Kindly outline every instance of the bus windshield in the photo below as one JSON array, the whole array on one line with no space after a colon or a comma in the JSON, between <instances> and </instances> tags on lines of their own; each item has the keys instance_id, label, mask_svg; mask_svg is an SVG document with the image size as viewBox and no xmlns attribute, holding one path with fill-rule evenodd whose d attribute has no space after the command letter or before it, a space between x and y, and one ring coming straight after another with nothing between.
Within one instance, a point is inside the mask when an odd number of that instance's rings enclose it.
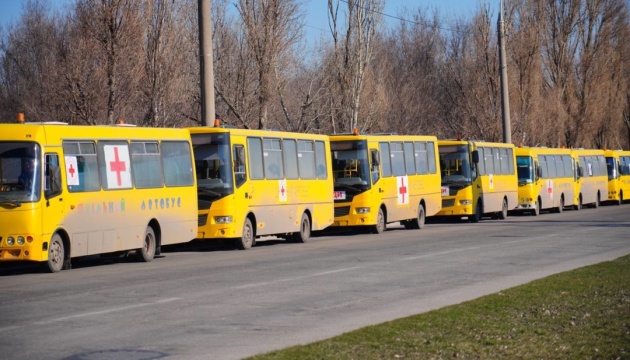
<instances>
[{"instance_id":1,"label":"bus windshield","mask_svg":"<svg viewBox=\"0 0 630 360\"><path fill-rule=\"evenodd\" d=\"M225 133L219 134L196 134L192 135L193 150L195 158L196 173L198 188L198 195L200 200L212 201L226 196L233 193L233 172L230 151L229 134Z\"/></svg>"},{"instance_id":2,"label":"bus windshield","mask_svg":"<svg viewBox=\"0 0 630 360\"><path fill-rule=\"evenodd\" d=\"M22 203L35 202L40 200L41 178L40 147L38 144L25 142L0 142L0 204L18 206Z\"/></svg>"},{"instance_id":3,"label":"bus windshield","mask_svg":"<svg viewBox=\"0 0 630 360\"><path fill-rule=\"evenodd\" d=\"M534 179L533 162L532 157L526 156L517 156L516 158L518 177L518 181L519 185L532 184Z\"/></svg>"},{"instance_id":4,"label":"bus windshield","mask_svg":"<svg viewBox=\"0 0 630 360\"><path fill-rule=\"evenodd\" d=\"M472 184L472 173L469 148L465 145L444 145L439 147L439 157L442 176L442 186L460 186L464 187Z\"/></svg>"},{"instance_id":5,"label":"bus windshield","mask_svg":"<svg viewBox=\"0 0 630 360\"><path fill-rule=\"evenodd\" d=\"M367 143L364 139L357 141L337 141L331 142L332 159L332 163L334 182L334 187L336 191L348 191L358 193L370 189L371 185L370 178Z\"/></svg>"}]
</instances>

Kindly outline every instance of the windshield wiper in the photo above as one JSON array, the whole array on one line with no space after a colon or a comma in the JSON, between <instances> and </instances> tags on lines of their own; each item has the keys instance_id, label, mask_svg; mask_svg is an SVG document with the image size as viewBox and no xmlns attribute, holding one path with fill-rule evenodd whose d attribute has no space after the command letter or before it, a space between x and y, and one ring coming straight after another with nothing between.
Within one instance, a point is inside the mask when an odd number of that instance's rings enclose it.
<instances>
[{"instance_id":1,"label":"windshield wiper","mask_svg":"<svg viewBox=\"0 0 630 360\"><path fill-rule=\"evenodd\" d=\"M210 190L207 188L203 188L201 187L197 189L199 190L197 191L201 192L215 196L220 197L221 195L220 193Z\"/></svg>"},{"instance_id":2,"label":"windshield wiper","mask_svg":"<svg viewBox=\"0 0 630 360\"><path fill-rule=\"evenodd\" d=\"M334 187L339 188L343 188L359 192L363 190L359 187L356 187L352 185L344 184L335 184ZM359 186L363 186L364 185L358 184L357 185Z\"/></svg>"},{"instance_id":3,"label":"windshield wiper","mask_svg":"<svg viewBox=\"0 0 630 360\"><path fill-rule=\"evenodd\" d=\"M18 202L6 201L0 201L0 205L5 205L12 206L14 208L20 207L22 204Z\"/></svg>"}]
</instances>

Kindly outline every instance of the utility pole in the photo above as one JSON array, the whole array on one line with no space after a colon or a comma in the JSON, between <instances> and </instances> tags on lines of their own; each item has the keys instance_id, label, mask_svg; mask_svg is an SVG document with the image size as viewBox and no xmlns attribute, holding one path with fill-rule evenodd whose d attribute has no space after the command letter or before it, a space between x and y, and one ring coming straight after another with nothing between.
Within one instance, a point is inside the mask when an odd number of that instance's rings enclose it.
<instances>
[{"instance_id":1,"label":"utility pole","mask_svg":"<svg viewBox=\"0 0 630 360\"><path fill-rule=\"evenodd\" d=\"M215 118L214 76L213 71L213 52L212 39L211 16L211 0L198 0L199 49L200 57L200 87L202 112L201 117L201 126L213 126Z\"/></svg>"},{"instance_id":2,"label":"utility pole","mask_svg":"<svg viewBox=\"0 0 630 360\"><path fill-rule=\"evenodd\" d=\"M506 60L505 37L505 33L503 15L504 12L503 7L503 0L501 0L497 26L498 30L499 53L500 63L501 93L502 114L503 132L503 143L512 143L511 138L511 129L510 114L508 88L507 67Z\"/></svg>"}]
</instances>

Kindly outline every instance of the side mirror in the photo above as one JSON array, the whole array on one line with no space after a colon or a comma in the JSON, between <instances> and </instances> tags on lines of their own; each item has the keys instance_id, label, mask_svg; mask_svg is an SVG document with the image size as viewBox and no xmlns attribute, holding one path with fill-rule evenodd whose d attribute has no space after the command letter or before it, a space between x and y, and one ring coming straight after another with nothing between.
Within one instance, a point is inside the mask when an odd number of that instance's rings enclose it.
<instances>
[{"instance_id":1,"label":"side mirror","mask_svg":"<svg viewBox=\"0 0 630 360\"><path fill-rule=\"evenodd\" d=\"M538 178L542 178L542 169L538 164L536 167L536 175Z\"/></svg>"},{"instance_id":2,"label":"side mirror","mask_svg":"<svg viewBox=\"0 0 630 360\"><path fill-rule=\"evenodd\" d=\"M577 170L577 174L579 178L583 176L583 170L582 166L578 166Z\"/></svg>"},{"instance_id":3,"label":"side mirror","mask_svg":"<svg viewBox=\"0 0 630 360\"><path fill-rule=\"evenodd\" d=\"M479 152L476 150L475 149L472 153L472 159L473 163L478 164L480 159L479 158Z\"/></svg>"}]
</instances>

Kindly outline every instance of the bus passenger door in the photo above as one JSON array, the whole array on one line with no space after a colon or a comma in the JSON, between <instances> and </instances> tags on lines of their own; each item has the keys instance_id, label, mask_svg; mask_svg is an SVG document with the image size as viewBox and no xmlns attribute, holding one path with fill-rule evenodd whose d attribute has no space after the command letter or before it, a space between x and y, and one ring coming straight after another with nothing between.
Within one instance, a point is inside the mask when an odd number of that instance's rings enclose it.
<instances>
[{"instance_id":1,"label":"bus passenger door","mask_svg":"<svg viewBox=\"0 0 630 360\"><path fill-rule=\"evenodd\" d=\"M44 176L44 199L42 211L42 226L43 242L49 242L55 230L64 223L65 213L64 201L60 161L58 153L45 153Z\"/></svg>"}]
</instances>

